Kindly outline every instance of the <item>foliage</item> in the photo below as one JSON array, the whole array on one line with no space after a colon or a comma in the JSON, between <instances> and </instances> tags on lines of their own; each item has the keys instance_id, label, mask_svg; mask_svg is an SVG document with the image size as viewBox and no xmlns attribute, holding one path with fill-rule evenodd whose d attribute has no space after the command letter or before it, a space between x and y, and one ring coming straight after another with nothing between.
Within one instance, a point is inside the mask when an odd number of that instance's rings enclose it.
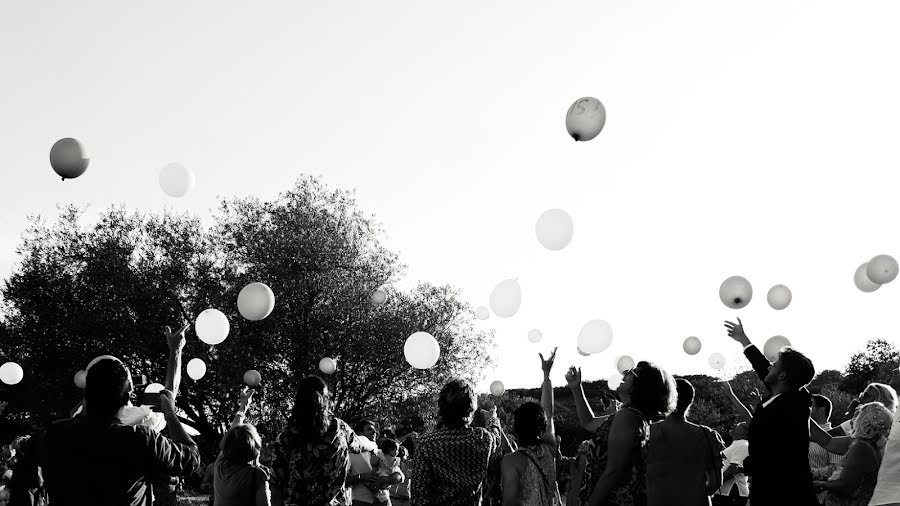
<instances>
[{"instance_id":1,"label":"foliage","mask_svg":"<svg viewBox=\"0 0 900 506\"><path fill-rule=\"evenodd\" d=\"M844 378L841 384L841 390L854 395L858 394L870 383L875 382L888 383L891 377L892 372L897 369L900 362L900 351L891 343L883 339L872 339L867 342L864 350L851 356L845 372Z\"/></svg>"}]
</instances>

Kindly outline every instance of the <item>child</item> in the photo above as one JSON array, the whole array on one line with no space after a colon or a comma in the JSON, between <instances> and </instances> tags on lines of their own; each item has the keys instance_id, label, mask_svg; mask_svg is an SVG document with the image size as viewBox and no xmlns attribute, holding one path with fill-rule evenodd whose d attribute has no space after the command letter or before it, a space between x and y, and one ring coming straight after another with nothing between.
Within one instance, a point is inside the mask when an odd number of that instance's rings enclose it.
<instances>
[{"instance_id":1,"label":"child","mask_svg":"<svg viewBox=\"0 0 900 506\"><path fill-rule=\"evenodd\" d=\"M394 439L386 439L381 442L379 449L374 452L374 457L372 463L373 467L376 468L376 473L379 478L390 476L391 474L398 473L402 474L400 467L400 460L398 457L399 445ZM381 506L391 506L389 489L385 488L377 491L375 504Z\"/></svg>"}]
</instances>

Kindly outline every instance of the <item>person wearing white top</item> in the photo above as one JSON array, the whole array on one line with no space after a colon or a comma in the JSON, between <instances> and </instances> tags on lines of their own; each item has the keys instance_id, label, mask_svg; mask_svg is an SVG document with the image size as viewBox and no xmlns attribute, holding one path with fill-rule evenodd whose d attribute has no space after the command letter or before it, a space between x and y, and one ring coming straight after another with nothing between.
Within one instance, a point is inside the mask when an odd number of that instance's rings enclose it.
<instances>
[{"instance_id":1,"label":"person wearing white top","mask_svg":"<svg viewBox=\"0 0 900 506\"><path fill-rule=\"evenodd\" d=\"M740 422L731 430L730 434L733 440L730 446L724 450L723 484L712 499L713 506L742 506L747 504L749 493L747 478L743 473L743 461L749 454L749 444L747 440L748 428L748 422ZM736 487L737 493L732 492Z\"/></svg>"},{"instance_id":2,"label":"person wearing white top","mask_svg":"<svg viewBox=\"0 0 900 506\"><path fill-rule=\"evenodd\" d=\"M886 443L875 489L869 504L874 506L883 505L900 504L900 421L895 407L893 424ZM895 370L889 382L889 386L896 392L900 387L900 370Z\"/></svg>"}]
</instances>

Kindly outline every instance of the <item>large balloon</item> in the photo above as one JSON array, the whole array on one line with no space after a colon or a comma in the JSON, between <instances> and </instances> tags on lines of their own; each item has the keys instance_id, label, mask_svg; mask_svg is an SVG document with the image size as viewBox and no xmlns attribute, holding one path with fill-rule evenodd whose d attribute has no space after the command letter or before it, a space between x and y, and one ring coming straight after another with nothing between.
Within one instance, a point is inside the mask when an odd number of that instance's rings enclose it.
<instances>
[{"instance_id":1,"label":"large balloon","mask_svg":"<svg viewBox=\"0 0 900 506\"><path fill-rule=\"evenodd\" d=\"M219 310L210 308L202 311L195 321L195 330L200 340L209 345L215 345L223 342L226 338L230 330L230 325L226 316Z\"/></svg>"},{"instance_id":2,"label":"large balloon","mask_svg":"<svg viewBox=\"0 0 900 506\"><path fill-rule=\"evenodd\" d=\"M380 288L374 291L370 297L372 303L377 306L384 304L387 300L388 296L386 291Z\"/></svg>"},{"instance_id":3,"label":"large balloon","mask_svg":"<svg viewBox=\"0 0 900 506\"><path fill-rule=\"evenodd\" d=\"M335 372L336 368L336 363L334 359L327 357L321 359L319 363L319 370L325 374L331 374Z\"/></svg>"},{"instance_id":4,"label":"large balloon","mask_svg":"<svg viewBox=\"0 0 900 506\"><path fill-rule=\"evenodd\" d=\"M542 332L537 329L533 329L529 331L527 335L530 342L535 343L539 342L542 338Z\"/></svg>"},{"instance_id":5,"label":"large balloon","mask_svg":"<svg viewBox=\"0 0 900 506\"><path fill-rule=\"evenodd\" d=\"M475 318L479 320L486 320L490 318L490 311L487 307L483 306L478 306L475 311Z\"/></svg>"},{"instance_id":6,"label":"large balloon","mask_svg":"<svg viewBox=\"0 0 900 506\"><path fill-rule=\"evenodd\" d=\"M611 345L612 339L612 329L608 322L601 320L591 320L583 326L578 336L578 347L586 353L591 354L603 352Z\"/></svg>"},{"instance_id":7,"label":"large balloon","mask_svg":"<svg viewBox=\"0 0 900 506\"><path fill-rule=\"evenodd\" d=\"M259 372L255 370L249 370L243 375L243 380L248 386L253 387L257 387L261 382L261 376Z\"/></svg>"},{"instance_id":8,"label":"large balloon","mask_svg":"<svg viewBox=\"0 0 900 506\"><path fill-rule=\"evenodd\" d=\"M763 349L763 353L768 360L773 363L778 359L781 349L786 346L791 346L790 340L783 336L777 335L768 339L765 343Z\"/></svg>"},{"instance_id":9,"label":"large balloon","mask_svg":"<svg viewBox=\"0 0 900 506\"><path fill-rule=\"evenodd\" d=\"M634 368L635 362L633 358L627 355L625 355L617 358L615 365L619 373L623 373Z\"/></svg>"},{"instance_id":10,"label":"large balloon","mask_svg":"<svg viewBox=\"0 0 900 506\"><path fill-rule=\"evenodd\" d=\"M86 374L87 374L85 370L79 370L74 376L74 383L78 388L83 389L86 387Z\"/></svg>"},{"instance_id":11,"label":"large balloon","mask_svg":"<svg viewBox=\"0 0 900 506\"><path fill-rule=\"evenodd\" d=\"M587 357L591 355L587 353L586 353L579 347L577 349L578 354L582 356Z\"/></svg>"},{"instance_id":12,"label":"large balloon","mask_svg":"<svg viewBox=\"0 0 900 506\"><path fill-rule=\"evenodd\" d=\"M752 295L752 287L748 280L740 276L732 276L727 279L721 284L719 292L720 300L728 307L732 309L739 309L744 307L751 301Z\"/></svg>"},{"instance_id":13,"label":"large balloon","mask_svg":"<svg viewBox=\"0 0 900 506\"><path fill-rule=\"evenodd\" d=\"M50 163L54 171L64 180L78 177L84 173L88 167L90 159L86 157L84 148L80 142L72 138L64 138L57 141L52 147L50 153Z\"/></svg>"},{"instance_id":14,"label":"large balloon","mask_svg":"<svg viewBox=\"0 0 900 506\"><path fill-rule=\"evenodd\" d=\"M560 209L550 209L541 214L537 221L535 228L537 238L541 245L547 249L553 251L558 251L566 247L570 242L573 236L574 226L573 222L569 214Z\"/></svg>"},{"instance_id":15,"label":"large balloon","mask_svg":"<svg viewBox=\"0 0 900 506\"><path fill-rule=\"evenodd\" d=\"M874 257L869 261L866 270L866 274L869 280L875 283L884 284L891 282L898 276L898 262L891 256L882 254Z\"/></svg>"},{"instance_id":16,"label":"large balloon","mask_svg":"<svg viewBox=\"0 0 900 506\"><path fill-rule=\"evenodd\" d=\"M247 320L256 321L264 319L273 311L275 303L274 295L272 291L266 284L255 282L244 286L238 296L237 303L240 314Z\"/></svg>"},{"instance_id":17,"label":"large balloon","mask_svg":"<svg viewBox=\"0 0 900 506\"><path fill-rule=\"evenodd\" d=\"M518 311L521 305L522 297L521 289L516 279L507 279L498 284L493 290L490 295L490 307L495 315L505 318L513 317Z\"/></svg>"},{"instance_id":18,"label":"large balloon","mask_svg":"<svg viewBox=\"0 0 900 506\"><path fill-rule=\"evenodd\" d=\"M12 362L5 362L0 368L0 381L8 385L14 385L19 383L24 378L24 371L19 364Z\"/></svg>"},{"instance_id":19,"label":"large balloon","mask_svg":"<svg viewBox=\"0 0 900 506\"><path fill-rule=\"evenodd\" d=\"M868 262L867 262L860 265L857 269L854 275L854 283L858 289L864 292L873 292L882 286L881 285L872 281L868 278L867 271Z\"/></svg>"},{"instance_id":20,"label":"large balloon","mask_svg":"<svg viewBox=\"0 0 900 506\"><path fill-rule=\"evenodd\" d=\"M500 381L498 380L491 383L490 387L490 391L492 395L500 397L505 391L505 385Z\"/></svg>"},{"instance_id":21,"label":"large balloon","mask_svg":"<svg viewBox=\"0 0 900 506\"><path fill-rule=\"evenodd\" d=\"M617 373L611 376L607 379L607 385L610 390L616 390L622 383L624 379L622 375Z\"/></svg>"},{"instance_id":22,"label":"large balloon","mask_svg":"<svg viewBox=\"0 0 900 506\"><path fill-rule=\"evenodd\" d=\"M694 336L690 336L684 340L683 345L683 350L689 355L696 355L701 350L702 344L699 338Z\"/></svg>"},{"instance_id":23,"label":"large balloon","mask_svg":"<svg viewBox=\"0 0 900 506\"><path fill-rule=\"evenodd\" d=\"M440 357L440 347L436 339L429 333L420 331L413 334L407 338L404 347L404 355L409 364L413 367L419 369L429 369L435 365Z\"/></svg>"},{"instance_id":24,"label":"large balloon","mask_svg":"<svg viewBox=\"0 0 900 506\"><path fill-rule=\"evenodd\" d=\"M201 379L205 375L207 371L207 367L205 363L202 359L198 358L192 358L187 364L186 368L188 376L195 381Z\"/></svg>"},{"instance_id":25,"label":"large balloon","mask_svg":"<svg viewBox=\"0 0 900 506\"><path fill-rule=\"evenodd\" d=\"M192 170L179 163L169 163L161 168L159 175L159 184L162 190L170 197L179 198L185 196L194 188L196 180Z\"/></svg>"},{"instance_id":26,"label":"large balloon","mask_svg":"<svg viewBox=\"0 0 900 506\"><path fill-rule=\"evenodd\" d=\"M767 302L773 309L782 310L789 306L792 300L792 294L790 290L787 286L779 284L772 287L767 294Z\"/></svg>"},{"instance_id":27,"label":"large balloon","mask_svg":"<svg viewBox=\"0 0 900 506\"><path fill-rule=\"evenodd\" d=\"M709 357L709 363L712 368L716 370L721 370L724 366L726 361L725 356L717 352L713 352Z\"/></svg>"},{"instance_id":28,"label":"large balloon","mask_svg":"<svg viewBox=\"0 0 900 506\"><path fill-rule=\"evenodd\" d=\"M601 102L597 99L592 97L583 97L574 102L567 112L566 119L566 127L569 134L577 141L588 141L596 137L604 127L606 119L606 113L605 108Z\"/></svg>"},{"instance_id":29,"label":"large balloon","mask_svg":"<svg viewBox=\"0 0 900 506\"><path fill-rule=\"evenodd\" d=\"M164 385L163 385L159 383L150 383L145 387L144 392L147 393L158 393L165 389Z\"/></svg>"}]
</instances>

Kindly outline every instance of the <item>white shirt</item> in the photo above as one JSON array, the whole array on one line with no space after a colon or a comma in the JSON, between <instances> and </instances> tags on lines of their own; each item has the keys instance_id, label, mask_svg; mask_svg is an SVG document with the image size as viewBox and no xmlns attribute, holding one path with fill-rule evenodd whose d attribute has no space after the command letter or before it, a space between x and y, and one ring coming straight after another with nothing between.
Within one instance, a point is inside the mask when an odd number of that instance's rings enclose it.
<instances>
[{"instance_id":1,"label":"white shirt","mask_svg":"<svg viewBox=\"0 0 900 506\"><path fill-rule=\"evenodd\" d=\"M745 439L734 440L731 445L723 451L725 457L723 463L726 468L730 462L741 466L744 460L749 454L749 442ZM742 473L737 473L731 478L724 482L717 494L728 496L731 492L733 486L737 485L740 497L749 497L749 488L746 476Z\"/></svg>"},{"instance_id":2,"label":"white shirt","mask_svg":"<svg viewBox=\"0 0 900 506\"><path fill-rule=\"evenodd\" d=\"M774 401L777 397L781 395L780 393L771 397L767 400L763 402L762 407L764 408L766 407Z\"/></svg>"},{"instance_id":3,"label":"white shirt","mask_svg":"<svg viewBox=\"0 0 900 506\"><path fill-rule=\"evenodd\" d=\"M371 463L372 452L367 451L360 453L349 453L350 463L350 475L366 474L373 470ZM350 487L351 496L353 501L361 501L367 503L375 503L375 493L365 485L361 484L357 484ZM357 435L356 437L370 446L375 446L373 442L365 436Z\"/></svg>"}]
</instances>

